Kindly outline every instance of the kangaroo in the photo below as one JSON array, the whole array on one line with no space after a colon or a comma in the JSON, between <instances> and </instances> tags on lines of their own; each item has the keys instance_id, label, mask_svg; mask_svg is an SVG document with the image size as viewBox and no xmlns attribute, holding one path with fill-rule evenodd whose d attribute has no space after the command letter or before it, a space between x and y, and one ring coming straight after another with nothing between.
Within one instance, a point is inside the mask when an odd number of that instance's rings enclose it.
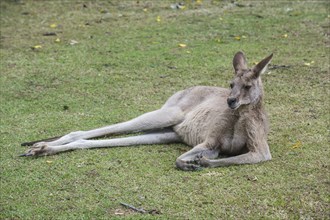
<instances>
[{"instance_id":1,"label":"kangaroo","mask_svg":"<svg viewBox=\"0 0 330 220\"><path fill-rule=\"evenodd\" d=\"M260 75L265 71L272 58L273 54L264 59L252 68L248 68L244 52L237 52L233 58L234 76L229 89L217 87L203 86L197 86L180 91L171 96L160 109L147 113L128 121L87 131L76 131L60 137L25 143L21 145L32 146L28 151L20 156L42 156L51 155L61 152L78 149L154 144L185 143L193 148L177 158L176 167L184 171L196 170L206 167L214 167L245 164L253 164L264 161L271 160L271 155L267 141L269 127L267 116L263 106L263 88ZM108 136L114 134L125 134L135 132L144 132L146 133L121 138L90 140L92 138Z\"/></svg>"}]
</instances>

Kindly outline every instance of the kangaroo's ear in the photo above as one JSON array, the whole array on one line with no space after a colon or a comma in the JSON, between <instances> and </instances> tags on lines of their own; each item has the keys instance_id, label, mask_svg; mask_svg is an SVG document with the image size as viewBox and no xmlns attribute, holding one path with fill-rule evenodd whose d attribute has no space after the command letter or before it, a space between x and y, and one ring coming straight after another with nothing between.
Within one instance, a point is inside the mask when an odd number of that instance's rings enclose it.
<instances>
[{"instance_id":1,"label":"kangaroo's ear","mask_svg":"<svg viewBox=\"0 0 330 220\"><path fill-rule=\"evenodd\" d=\"M257 78L261 75L260 74L264 73L266 71L267 67L271 60L273 56L273 54L271 54L271 55L267 57L261 61L255 66L253 68L254 77Z\"/></svg>"},{"instance_id":2,"label":"kangaroo's ear","mask_svg":"<svg viewBox=\"0 0 330 220\"><path fill-rule=\"evenodd\" d=\"M236 53L233 59L233 65L236 75L240 70L244 70L248 68L247 66L247 62L245 56L243 52L240 51Z\"/></svg>"}]
</instances>

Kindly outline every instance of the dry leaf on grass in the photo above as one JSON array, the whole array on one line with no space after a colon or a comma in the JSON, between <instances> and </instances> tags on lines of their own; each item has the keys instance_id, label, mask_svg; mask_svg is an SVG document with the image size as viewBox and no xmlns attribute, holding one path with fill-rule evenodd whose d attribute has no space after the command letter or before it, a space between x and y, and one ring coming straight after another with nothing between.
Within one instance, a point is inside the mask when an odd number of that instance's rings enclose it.
<instances>
[{"instance_id":1,"label":"dry leaf on grass","mask_svg":"<svg viewBox=\"0 0 330 220\"><path fill-rule=\"evenodd\" d=\"M300 148L302 144L300 140L298 140L292 147L292 149Z\"/></svg>"},{"instance_id":2,"label":"dry leaf on grass","mask_svg":"<svg viewBox=\"0 0 330 220\"><path fill-rule=\"evenodd\" d=\"M30 48L33 50L38 50L42 48L42 45L36 45Z\"/></svg>"},{"instance_id":3,"label":"dry leaf on grass","mask_svg":"<svg viewBox=\"0 0 330 220\"><path fill-rule=\"evenodd\" d=\"M118 209L116 209L114 214L117 215L124 215L125 214L122 210Z\"/></svg>"},{"instance_id":4,"label":"dry leaf on grass","mask_svg":"<svg viewBox=\"0 0 330 220\"><path fill-rule=\"evenodd\" d=\"M71 40L70 43L70 45L74 45L79 43L79 42L75 40Z\"/></svg>"},{"instance_id":5,"label":"dry leaf on grass","mask_svg":"<svg viewBox=\"0 0 330 220\"><path fill-rule=\"evenodd\" d=\"M306 66L310 66L314 64L315 62L316 61L313 61L309 62L305 62L304 65Z\"/></svg>"}]
</instances>

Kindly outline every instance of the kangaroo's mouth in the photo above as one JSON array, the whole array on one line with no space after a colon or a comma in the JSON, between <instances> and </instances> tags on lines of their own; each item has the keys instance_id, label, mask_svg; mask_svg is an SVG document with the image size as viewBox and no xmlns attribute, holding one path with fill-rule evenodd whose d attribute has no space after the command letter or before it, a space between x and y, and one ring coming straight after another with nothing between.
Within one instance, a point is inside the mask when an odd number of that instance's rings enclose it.
<instances>
[{"instance_id":1,"label":"kangaroo's mouth","mask_svg":"<svg viewBox=\"0 0 330 220\"><path fill-rule=\"evenodd\" d=\"M229 108L233 110L235 110L239 108L240 106L240 104L239 103L235 103L227 106L229 107Z\"/></svg>"}]
</instances>

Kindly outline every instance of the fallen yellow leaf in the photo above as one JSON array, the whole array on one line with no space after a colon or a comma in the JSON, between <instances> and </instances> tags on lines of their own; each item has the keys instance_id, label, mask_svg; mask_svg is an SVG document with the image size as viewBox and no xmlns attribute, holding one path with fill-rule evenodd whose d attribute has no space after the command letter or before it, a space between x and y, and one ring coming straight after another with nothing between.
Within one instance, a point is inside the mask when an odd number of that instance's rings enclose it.
<instances>
[{"instance_id":1,"label":"fallen yellow leaf","mask_svg":"<svg viewBox=\"0 0 330 220\"><path fill-rule=\"evenodd\" d=\"M202 3L202 0L196 0L196 4L199 5L203 4Z\"/></svg>"},{"instance_id":2,"label":"fallen yellow leaf","mask_svg":"<svg viewBox=\"0 0 330 220\"><path fill-rule=\"evenodd\" d=\"M302 144L301 141L298 140L292 147L294 149L301 147Z\"/></svg>"},{"instance_id":3,"label":"fallen yellow leaf","mask_svg":"<svg viewBox=\"0 0 330 220\"><path fill-rule=\"evenodd\" d=\"M305 62L304 65L306 66L310 66L314 64L316 62L313 60L309 62Z\"/></svg>"},{"instance_id":4,"label":"fallen yellow leaf","mask_svg":"<svg viewBox=\"0 0 330 220\"><path fill-rule=\"evenodd\" d=\"M159 22L161 21L161 17L159 16L157 16L156 21Z\"/></svg>"},{"instance_id":5,"label":"fallen yellow leaf","mask_svg":"<svg viewBox=\"0 0 330 220\"><path fill-rule=\"evenodd\" d=\"M288 34L286 34L282 35L283 38L287 38L288 36Z\"/></svg>"},{"instance_id":6,"label":"fallen yellow leaf","mask_svg":"<svg viewBox=\"0 0 330 220\"><path fill-rule=\"evenodd\" d=\"M46 160L48 161L45 162L49 164L53 163L53 161Z\"/></svg>"},{"instance_id":7,"label":"fallen yellow leaf","mask_svg":"<svg viewBox=\"0 0 330 220\"><path fill-rule=\"evenodd\" d=\"M240 36L236 36L234 37L236 40L240 40L242 38Z\"/></svg>"},{"instance_id":8,"label":"fallen yellow leaf","mask_svg":"<svg viewBox=\"0 0 330 220\"><path fill-rule=\"evenodd\" d=\"M178 46L182 48L184 48L188 46L185 44L179 44Z\"/></svg>"},{"instance_id":9,"label":"fallen yellow leaf","mask_svg":"<svg viewBox=\"0 0 330 220\"><path fill-rule=\"evenodd\" d=\"M61 41L58 37L55 41L56 43L57 41L57 43Z\"/></svg>"},{"instance_id":10,"label":"fallen yellow leaf","mask_svg":"<svg viewBox=\"0 0 330 220\"><path fill-rule=\"evenodd\" d=\"M57 24L51 24L50 27L52 28L56 28L57 26Z\"/></svg>"},{"instance_id":11,"label":"fallen yellow leaf","mask_svg":"<svg viewBox=\"0 0 330 220\"><path fill-rule=\"evenodd\" d=\"M149 10L146 8L144 8L143 11L146 12Z\"/></svg>"},{"instance_id":12,"label":"fallen yellow leaf","mask_svg":"<svg viewBox=\"0 0 330 220\"><path fill-rule=\"evenodd\" d=\"M36 45L32 48L37 49L41 49L43 47L40 45Z\"/></svg>"}]
</instances>

